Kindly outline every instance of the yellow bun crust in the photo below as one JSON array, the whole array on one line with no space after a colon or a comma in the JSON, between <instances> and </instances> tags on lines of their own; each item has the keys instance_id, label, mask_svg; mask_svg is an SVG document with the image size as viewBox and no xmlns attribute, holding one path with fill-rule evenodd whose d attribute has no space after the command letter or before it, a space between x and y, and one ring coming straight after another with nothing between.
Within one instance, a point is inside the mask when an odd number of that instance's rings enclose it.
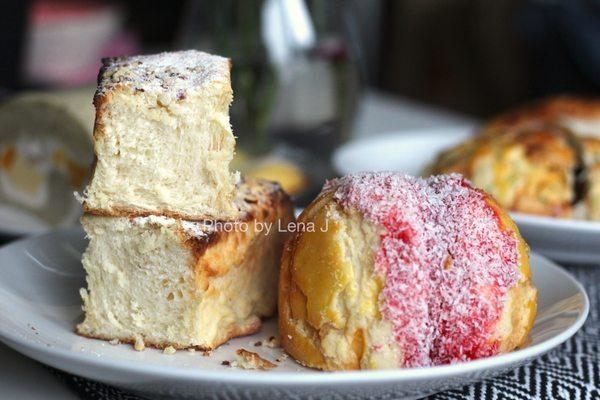
<instances>
[{"instance_id":1,"label":"yellow bun crust","mask_svg":"<svg viewBox=\"0 0 600 400\"><path fill-rule=\"evenodd\" d=\"M282 347L294 358L303 365L324 370L344 370L382 367L389 361L388 367L395 367L401 361L394 358L402 354L393 345L387 356L378 361L365 352L371 334L377 335L378 331L387 338L391 337L391 328L381 317L377 305L383 282L382 277L376 276L372 270L373 247L379 245L375 227L363 222L358 214L345 215L332 199L333 191L325 191L298 217L298 225L310 223L315 224L315 232L298 232L289 239L284 249L281 265L279 287L279 325Z\"/></svg>"},{"instance_id":2,"label":"yellow bun crust","mask_svg":"<svg viewBox=\"0 0 600 400\"><path fill-rule=\"evenodd\" d=\"M537 290L533 284L531 277L531 269L529 261L529 249L527 244L521 235L516 224L508 214L493 198L488 196L486 200L490 206L494 209L500 221L501 229L510 231L516 238L518 243L519 263L519 269L521 274L521 278L515 286L510 289L507 295L504 312L496 329L501 341L500 350L501 353L506 353L524 345L533 326L537 312Z\"/></svg>"},{"instance_id":3,"label":"yellow bun crust","mask_svg":"<svg viewBox=\"0 0 600 400\"><path fill-rule=\"evenodd\" d=\"M303 365L324 370L342 370L396 368L407 366L405 349L395 339L393 322L384 315L382 304L387 277L374 266L386 228L371 221L355 208L341 205L336 196L338 186L333 185L325 189L316 200L311 203L298 218L298 226L315 227L297 232L287 241L282 258L279 286L279 324L282 346L294 358ZM495 354L508 352L524 344L535 319L537 292L531 281L527 246L510 217L487 194L484 200L498 217L498 229L510 233L517 245L519 278L507 292L503 302L503 307L489 339L490 343L495 343ZM452 268L452 259L448 258L446 267Z\"/></svg>"}]
</instances>

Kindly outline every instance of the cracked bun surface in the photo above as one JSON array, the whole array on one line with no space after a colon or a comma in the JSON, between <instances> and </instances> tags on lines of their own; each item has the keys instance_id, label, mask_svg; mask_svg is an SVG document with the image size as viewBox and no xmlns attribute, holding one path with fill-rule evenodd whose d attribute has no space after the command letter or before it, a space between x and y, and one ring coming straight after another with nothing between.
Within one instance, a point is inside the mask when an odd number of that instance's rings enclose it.
<instances>
[{"instance_id":1,"label":"cracked bun surface","mask_svg":"<svg viewBox=\"0 0 600 400\"><path fill-rule=\"evenodd\" d=\"M282 260L279 287L279 326L283 348L302 365L325 370L371 369L418 367L461 362L508 352L524 344L535 319L537 292L531 281L527 246L511 219L485 192L474 188L459 174L432 177L426 180L394 173L361 173L327 182L319 197L299 216L298 225L307 227L297 231L286 243Z\"/></svg>"}]
</instances>

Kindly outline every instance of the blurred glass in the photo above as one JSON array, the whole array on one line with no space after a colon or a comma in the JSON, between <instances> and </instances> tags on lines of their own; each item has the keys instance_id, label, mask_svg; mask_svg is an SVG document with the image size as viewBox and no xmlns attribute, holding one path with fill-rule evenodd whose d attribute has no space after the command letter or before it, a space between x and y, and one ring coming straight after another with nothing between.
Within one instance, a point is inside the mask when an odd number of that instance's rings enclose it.
<instances>
[{"instance_id":1,"label":"blurred glass","mask_svg":"<svg viewBox=\"0 0 600 400\"><path fill-rule=\"evenodd\" d=\"M180 47L200 49L230 57L233 61L232 81L234 92L234 100L231 111L232 124L238 140L238 153L251 157L276 154L300 164L310 184L312 175L321 186L323 178L331 176L329 157L334 147L343 141L348 135L358 98L359 86L358 60L360 47L356 35L356 13L352 1L338 0L281 0L247 1L223 0L197 0L191 2L183 26Z\"/></svg>"}]
</instances>

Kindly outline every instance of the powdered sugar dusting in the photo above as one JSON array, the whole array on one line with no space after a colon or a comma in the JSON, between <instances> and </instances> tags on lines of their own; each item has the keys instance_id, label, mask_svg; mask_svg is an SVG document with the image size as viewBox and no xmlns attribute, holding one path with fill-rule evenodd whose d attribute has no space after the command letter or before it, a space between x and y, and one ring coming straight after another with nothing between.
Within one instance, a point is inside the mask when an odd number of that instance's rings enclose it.
<instances>
[{"instance_id":1,"label":"powdered sugar dusting","mask_svg":"<svg viewBox=\"0 0 600 400\"><path fill-rule=\"evenodd\" d=\"M149 216L144 216L132 218L131 221L132 223L142 227L149 225L158 225L167 226L174 225L177 221L176 219L164 216L152 215L147 215Z\"/></svg>"},{"instance_id":2,"label":"powdered sugar dusting","mask_svg":"<svg viewBox=\"0 0 600 400\"><path fill-rule=\"evenodd\" d=\"M190 89L203 86L219 80L229 84L230 76L230 68L229 59L194 50L175 52L165 52L157 54L103 59L103 66L100 72L97 95L111 90L120 85L129 86L135 91L159 93L173 100L183 100Z\"/></svg>"},{"instance_id":3,"label":"powdered sugar dusting","mask_svg":"<svg viewBox=\"0 0 600 400\"><path fill-rule=\"evenodd\" d=\"M426 180L394 173L362 173L327 182L326 187L335 189L334 197L340 205L357 209L369 220L385 228L375 260L376 271L386 275L386 283L382 292L381 305L382 315L392 323L396 340L404 352L404 367L444 364L478 358L495 354L499 345L490 340L496 323L499 319L507 291L519 281L517 241L510 230L500 228L500 222L494 210L487 202L484 194L476 190L460 175L436 176Z\"/></svg>"},{"instance_id":4,"label":"powdered sugar dusting","mask_svg":"<svg viewBox=\"0 0 600 400\"><path fill-rule=\"evenodd\" d=\"M181 225L185 232L191 236L196 237L200 237L207 236L207 233L214 231L213 225L209 224L200 222L190 221L181 221Z\"/></svg>"},{"instance_id":5,"label":"powdered sugar dusting","mask_svg":"<svg viewBox=\"0 0 600 400\"><path fill-rule=\"evenodd\" d=\"M131 219L131 223L143 228L150 225L169 227L179 224L185 233L193 237L202 237L207 236L207 234L215 230L211 223L181 220L164 216L148 215L150 216L136 217Z\"/></svg>"}]
</instances>

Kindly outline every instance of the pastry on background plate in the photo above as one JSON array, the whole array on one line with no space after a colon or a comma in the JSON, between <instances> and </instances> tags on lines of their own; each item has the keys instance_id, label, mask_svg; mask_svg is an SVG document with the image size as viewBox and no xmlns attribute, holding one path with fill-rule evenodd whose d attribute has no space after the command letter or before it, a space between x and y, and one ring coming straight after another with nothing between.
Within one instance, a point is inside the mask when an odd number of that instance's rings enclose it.
<instances>
[{"instance_id":1,"label":"pastry on background plate","mask_svg":"<svg viewBox=\"0 0 600 400\"><path fill-rule=\"evenodd\" d=\"M580 139L581 146L583 169L583 181L585 186L583 187L586 215L588 219L600 221L600 137L596 138L592 137L584 137Z\"/></svg>"},{"instance_id":2,"label":"pastry on background plate","mask_svg":"<svg viewBox=\"0 0 600 400\"><path fill-rule=\"evenodd\" d=\"M561 126L580 136L588 136L600 138L600 99L562 95L548 98L519 107L502 114L485 124L480 131L484 134L501 134L514 129L520 129L530 127L538 127L542 125L556 125Z\"/></svg>"},{"instance_id":3,"label":"pastry on background plate","mask_svg":"<svg viewBox=\"0 0 600 400\"><path fill-rule=\"evenodd\" d=\"M80 206L72 195L74 191L83 189L90 176L93 153L91 137L93 121L93 109L89 97L93 91L92 87L74 90L39 92L27 92L10 98L0 104L0 230L4 234L29 234L54 228L75 226L81 213Z\"/></svg>"},{"instance_id":4,"label":"pastry on background plate","mask_svg":"<svg viewBox=\"0 0 600 400\"><path fill-rule=\"evenodd\" d=\"M287 195L274 183L251 180L241 185L237 197L237 204L243 211L243 218L234 222L205 221L198 222L175 219L163 216L129 217L116 217L85 214L82 218L82 224L90 241L82 261L87 274L87 289L80 289L84 302L85 320L77 326L77 333L88 337L134 343L138 349L144 346L179 349L192 347L208 351L233 337L257 332L261 325L260 318L270 316L275 312L277 295L277 280L280 256L287 233L279 230L277 225L286 226L293 218L293 208Z\"/></svg>"},{"instance_id":5,"label":"pastry on background plate","mask_svg":"<svg viewBox=\"0 0 600 400\"><path fill-rule=\"evenodd\" d=\"M426 180L393 173L361 173L328 182L320 195L299 217L298 226L310 227L294 234L287 242L282 259L279 292L279 323L282 346L302 365L327 370L398 368L431 366L466 361L508 352L524 344L535 319L537 292L531 280L527 246L514 223L500 206L483 191L476 189L458 174L432 177Z\"/></svg>"},{"instance_id":6,"label":"pastry on background plate","mask_svg":"<svg viewBox=\"0 0 600 400\"><path fill-rule=\"evenodd\" d=\"M232 220L239 216L234 201L238 173L229 172L229 163L233 159L235 143L229 120L229 106L232 100L229 59L191 50L153 55L105 59L99 75L99 86L93 101L96 107L96 122L94 132L94 148L97 159L92 180L84 194L84 212L106 215L156 214L193 220L210 219Z\"/></svg>"},{"instance_id":7,"label":"pastry on background plate","mask_svg":"<svg viewBox=\"0 0 600 400\"><path fill-rule=\"evenodd\" d=\"M600 220L600 128L600 99L559 96L526 105L500 115L483 125L475 136L441 153L427 170L427 174L458 172L464 174L478 187L485 189L503 206L512 211L556 217L567 217Z\"/></svg>"},{"instance_id":8,"label":"pastry on background plate","mask_svg":"<svg viewBox=\"0 0 600 400\"><path fill-rule=\"evenodd\" d=\"M460 144L441 153L429 168L426 174L460 173L469 178L475 186L483 189L493 196L500 204L512 211L560 217L569 217L572 213L572 207L575 200L575 179L578 166L578 154L571 144L573 139L569 132L555 125L545 127L530 127L520 130L513 130L500 135L476 136Z\"/></svg>"}]
</instances>

